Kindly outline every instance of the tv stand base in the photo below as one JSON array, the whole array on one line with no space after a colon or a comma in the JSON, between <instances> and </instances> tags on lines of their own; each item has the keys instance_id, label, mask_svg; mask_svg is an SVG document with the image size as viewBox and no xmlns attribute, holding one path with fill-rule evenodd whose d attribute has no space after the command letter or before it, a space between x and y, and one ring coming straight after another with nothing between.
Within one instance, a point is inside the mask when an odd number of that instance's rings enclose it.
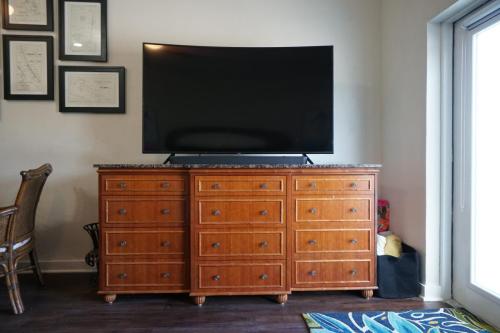
<instances>
[{"instance_id":1,"label":"tv stand base","mask_svg":"<svg viewBox=\"0 0 500 333\"><path fill-rule=\"evenodd\" d=\"M261 164L272 165L304 165L309 163L313 164L307 155L297 156L258 156L236 155L212 155L208 156L204 155L178 156L171 154L164 163L187 165L199 164L204 165L257 165Z\"/></svg>"}]
</instances>

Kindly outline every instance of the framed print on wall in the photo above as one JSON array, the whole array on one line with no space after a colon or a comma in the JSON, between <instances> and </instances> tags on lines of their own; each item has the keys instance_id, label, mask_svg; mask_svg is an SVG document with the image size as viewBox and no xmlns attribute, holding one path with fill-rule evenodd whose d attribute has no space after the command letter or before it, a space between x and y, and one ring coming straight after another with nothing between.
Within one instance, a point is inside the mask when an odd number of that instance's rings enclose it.
<instances>
[{"instance_id":1,"label":"framed print on wall","mask_svg":"<svg viewBox=\"0 0 500 333\"><path fill-rule=\"evenodd\" d=\"M9 100L54 100L54 81L53 36L3 35L4 84L4 99Z\"/></svg>"},{"instance_id":2,"label":"framed print on wall","mask_svg":"<svg viewBox=\"0 0 500 333\"><path fill-rule=\"evenodd\" d=\"M108 113L125 113L125 67L119 67L81 66L59 66L59 112L66 112Z\"/></svg>"},{"instance_id":3,"label":"framed print on wall","mask_svg":"<svg viewBox=\"0 0 500 333\"><path fill-rule=\"evenodd\" d=\"M53 0L2 0L3 28L9 30L21 30L44 31L53 31Z\"/></svg>"},{"instance_id":4,"label":"framed print on wall","mask_svg":"<svg viewBox=\"0 0 500 333\"><path fill-rule=\"evenodd\" d=\"M84 61L107 61L107 0L59 0L59 59L63 60Z\"/></svg>"}]
</instances>

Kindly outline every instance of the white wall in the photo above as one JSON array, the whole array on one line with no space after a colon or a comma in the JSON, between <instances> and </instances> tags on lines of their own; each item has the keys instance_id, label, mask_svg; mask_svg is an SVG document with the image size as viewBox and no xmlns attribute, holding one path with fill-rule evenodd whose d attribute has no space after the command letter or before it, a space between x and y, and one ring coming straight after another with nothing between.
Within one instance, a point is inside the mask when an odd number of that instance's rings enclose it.
<instances>
[{"instance_id":1,"label":"white wall","mask_svg":"<svg viewBox=\"0 0 500 333\"><path fill-rule=\"evenodd\" d=\"M38 102L0 101L0 207L13 203L19 182L18 171L47 162L53 163L54 172L49 179L40 202L37 226L37 239L40 256L46 268L78 269L82 267L82 258L92 245L80 226L97 220L97 177L91 164L105 162L161 162L166 156L141 155L141 49L143 41L185 44L241 46L269 46L333 44L335 48L335 156L315 156L315 161L350 162L382 162L381 141L381 4L379 0L141 0L108 0L109 65L124 65L127 69L127 114L121 115L60 114L56 102ZM414 165L411 161L421 157L421 149L418 145L415 154L405 152L411 145L408 140L414 138L422 142L422 120L419 113L422 102L416 102L403 113L417 128L396 126L399 121L405 121L400 112L400 96L388 105L387 129L395 135L384 134L389 166L386 174L391 174L392 181L387 181L383 191L406 211L413 201L409 193L403 193L402 200L396 200L401 188L396 181L417 187L408 187L408 192L417 190L416 197L421 201L423 160ZM416 67L411 69L414 83L409 86L403 83L402 98L406 95L411 103L411 85L420 87L425 70L420 71L423 60L419 60ZM399 87L389 77L385 82L386 96ZM411 165L415 175L406 180L407 172L398 172L399 166ZM394 21L385 15L392 23L384 25L386 31L397 24L405 25L407 20ZM395 56L388 56L397 65L406 62ZM405 214L409 216L418 209L411 207ZM409 220L404 225L420 220L417 216ZM408 38L402 33L394 42ZM403 142L395 146L390 137ZM3 33L21 34L26 32L3 31ZM389 68L387 60L385 68L395 75L395 71ZM420 25L414 28L420 38ZM398 159L393 155L399 152L404 152ZM402 214L395 209L396 220ZM411 49L415 48L406 41L405 46ZM410 138L404 138L406 129L410 134ZM400 161L410 156L410 163ZM423 98L421 90L416 97Z\"/></svg>"},{"instance_id":2,"label":"white wall","mask_svg":"<svg viewBox=\"0 0 500 333\"><path fill-rule=\"evenodd\" d=\"M383 107L382 116L383 128L382 143L383 167L380 190L381 196L391 200L391 229L402 237L404 241L417 249L424 261L422 276L426 287L439 287L440 265L439 255L440 225L430 229L428 223L440 223L438 206L438 219L429 219L426 210L435 205L426 201L426 194L439 201L440 184L437 184L437 194L432 191L435 184L426 184L434 175L434 169L426 170L426 146L427 130L439 125L440 113L439 106L440 84L429 80L437 76L440 80L439 65L428 66L428 55L434 53L439 60L440 55L439 42L428 43L440 35L439 27L428 25L429 21L456 1L454 0L382 0L382 49ZM426 130L427 112L438 112L429 116L439 119L437 123L427 122L431 127ZM427 110L428 102L433 103L427 98L438 99L438 109ZM432 178L439 182L439 153L437 159L437 169L438 177ZM438 134L436 145L440 145Z\"/></svg>"}]
</instances>

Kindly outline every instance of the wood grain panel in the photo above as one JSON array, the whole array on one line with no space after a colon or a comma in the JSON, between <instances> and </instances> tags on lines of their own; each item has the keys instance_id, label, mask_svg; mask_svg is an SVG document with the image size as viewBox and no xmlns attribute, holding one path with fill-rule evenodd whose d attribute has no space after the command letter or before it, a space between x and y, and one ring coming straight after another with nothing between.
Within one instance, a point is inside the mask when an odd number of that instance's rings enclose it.
<instances>
[{"instance_id":1,"label":"wood grain panel","mask_svg":"<svg viewBox=\"0 0 500 333\"><path fill-rule=\"evenodd\" d=\"M369 283L372 269L372 260L303 260L295 262L295 285L305 285L337 283L343 284L362 283Z\"/></svg>"},{"instance_id":2,"label":"wood grain panel","mask_svg":"<svg viewBox=\"0 0 500 333\"><path fill-rule=\"evenodd\" d=\"M121 175L111 175L105 177L103 180L103 194L115 195L124 194L128 195L141 194L152 194L163 195L172 194L181 195L186 192L186 181L184 176L178 175L159 176L137 175L133 176Z\"/></svg>"},{"instance_id":3,"label":"wood grain panel","mask_svg":"<svg viewBox=\"0 0 500 333\"><path fill-rule=\"evenodd\" d=\"M181 262L110 262L105 265L106 286L111 287L115 286L120 287L128 286L133 287L150 287L154 286L163 287L171 287L184 288L186 283L185 264Z\"/></svg>"},{"instance_id":4,"label":"wood grain panel","mask_svg":"<svg viewBox=\"0 0 500 333\"><path fill-rule=\"evenodd\" d=\"M225 175L223 176L196 176L195 178L197 194L204 195L213 195L236 194L243 195L247 194L260 195L284 195L286 192L286 176L231 176Z\"/></svg>"},{"instance_id":5,"label":"wood grain panel","mask_svg":"<svg viewBox=\"0 0 500 333\"><path fill-rule=\"evenodd\" d=\"M107 255L138 255L161 254L177 254L181 255L184 254L185 244L185 236L184 231L126 231L116 231L114 230L110 231L106 230L104 232Z\"/></svg>"},{"instance_id":6,"label":"wood grain panel","mask_svg":"<svg viewBox=\"0 0 500 333\"><path fill-rule=\"evenodd\" d=\"M296 253L318 253L341 252L369 252L372 248L371 240L372 238L371 229L353 230L340 229L336 230L326 229L316 229L312 230L295 230L295 249Z\"/></svg>"},{"instance_id":7,"label":"wood grain panel","mask_svg":"<svg viewBox=\"0 0 500 333\"><path fill-rule=\"evenodd\" d=\"M251 199L199 199L198 204L199 224L284 224L284 199L261 199L253 198Z\"/></svg>"},{"instance_id":8,"label":"wood grain panel","mask_svg":"<svg viewBox=\"0 0 500 333\"><path fill-rule=\"evenodd\" d=\"M295 199L295 218L296 222L306 222L351 221L371 221L373 212L371 210L373 200L371 197L357 198L304 198L300 197Z\"/></svg>"},{"instance_id":9,"label":"wood grain panel","mask_svg":"<svg viewBox=\"0 0 500 333\"><path fill-rule=\"evenodd\" d=\"M375 223L377 168L271 168L263 169L239 167L235 168L203 168L99 169L99 206L101 231L99 292L108 300L113 300L116 293L131 293L190 292L200 305L205 296L214 295L261 294L278 295L282 302L291 290L344 290L348 289L371 290L376 289ZM292 223L286 223L289 216ZM189 230L189 243L186 235Z\"/></svg>"},{"instance_id":10,"label":"wood grain panel","mask_svg":"<svg viewBox=\"0 0 500 333\"><path fill-rule=\"evenodd\" d=\"M203 263L198 265L199 279L199 289L212 289L255 288L284 288L284 267L283 263L270 263L266 264L260 263L221 263L207 264Z\"/></svg>"},{"instance_id":11,"label":"wood grain panel","mask_svg":"<svg viewBox=\"0 0 500 333\"><path fill-rule=\"evenodd\" d=\"M339 175L332 176L322 175L315 176L311 175L312 176L293 176L293 191L299 193L316 194L341 192L346 193L353 192L351 193L366 192L374 192L374 187L373 183L374 179L373 176L359 175L354 176L350 175L343 176Z\"/></svg>"},{"instance_id":12,"label":"wood grain panel","mask_svg":"<svg viewBox=\"0 0 500 333\"><path fill-rule=\"evenodd\" d=\"M205 257L212 256L225 257L245 255L251 258L265 255L267 256L271 255L282 256L285 254L285 243L283 231L268 231L264 232L248 231L209 232L208 232L203 231L199 233L199 257Z\"/></svg>"},{"instance_id":13,"label":"wood grain panel","mask_svg":"<svg viewBox=\"0 0 500 333\"><path fill-rule=\"evenodd\" d=\"M104 197L105 216L105 223L111 224L114 223L131 223L135 224L148 223L185 223L185 199L181 198L147 197Z\"/></svg>"}]
</instances>

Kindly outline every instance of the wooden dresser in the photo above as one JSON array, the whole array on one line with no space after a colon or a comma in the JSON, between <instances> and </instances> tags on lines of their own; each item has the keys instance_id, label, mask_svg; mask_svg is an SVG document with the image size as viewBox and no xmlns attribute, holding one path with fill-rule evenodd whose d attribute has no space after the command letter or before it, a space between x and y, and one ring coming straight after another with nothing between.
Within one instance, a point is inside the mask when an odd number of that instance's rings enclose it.
<instances>
[{"instance_id":1,"label":"wooden dresser","mask_svg":"<svg viewBox=\"0 0 500 333\"><path fill-rule=\"evenodd\" d=\"M298 167L244 166L216 166L212 167L155 165L97 165L99 174L100 258L99 293L104 295L106 302L113 303L117 294L132 293L190 293L197 305L204 304L206 296L225 295L274 295L278 303L285 303L292 290L360 290L365 298L371 297L376 286L375 226L378 165L347 166L339 165L318 165Z\"/></svg>"}]
</instances>

